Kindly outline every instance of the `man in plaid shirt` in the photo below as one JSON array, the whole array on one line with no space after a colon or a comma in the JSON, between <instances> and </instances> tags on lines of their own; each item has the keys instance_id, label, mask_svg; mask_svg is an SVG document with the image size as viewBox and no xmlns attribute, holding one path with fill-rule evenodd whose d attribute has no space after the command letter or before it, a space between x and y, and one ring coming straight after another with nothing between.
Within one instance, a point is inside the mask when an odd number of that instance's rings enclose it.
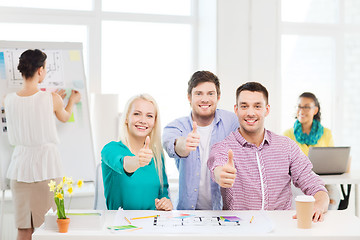
<instances>
[{"instance_id":1,"label":"man in plaid shirt","mask_svg":"<svg viewBox=\"0 0 360 240\"><path fill-rule=\"evenodd\" d=\"M286 137L278 135L264 128L265 117L269 114L268 93L265 87L255 82L249 82L239 87L236 92L236 104L234 108L240 124L239 130L233 132L226 138L212 147L208 163L212 178L221 186L224 210L285 210L290 209L292 196L291 189L291 181L307 195L313 195L315 199L313 222L322 221L324 213L328 210L329 198L324 183L312 170L312 165L307 156L303 153L295 142Z\"/></svg>"}]
</instances>

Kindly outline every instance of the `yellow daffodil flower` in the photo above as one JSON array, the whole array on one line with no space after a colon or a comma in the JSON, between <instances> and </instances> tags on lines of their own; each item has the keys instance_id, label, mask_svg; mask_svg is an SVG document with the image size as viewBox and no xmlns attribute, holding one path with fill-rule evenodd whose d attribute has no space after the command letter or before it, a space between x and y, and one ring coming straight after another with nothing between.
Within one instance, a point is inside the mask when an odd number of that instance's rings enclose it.
<instances>
[{"instance_id":1,"label":"yellow daffodil flower","mask_svg":"<svg viewBox=\"0 0 360 240\"><path fill-rule=\"evenodd\" d=\"M47 185L50 187L50 191L53 192L55 191L56 186L56 182L52 180L49 181L51 182Z\"/></svg>"},{"instance_id":2,"label":"yellow daffodil flower","mask_svg":"<svg viewBox=\"0 0 360 240\"><path fill-rule=\"evenodd\" d=\"M56 195L56 199L57 198L61 200L63 200L64 199L63 194L62 195L59 191Z\"/></svg>"},{"instance_id":3,"label":"yellow daffodil flower","mask_svg":"<svg viewBox=\"0 0 360 240\"><path fill-rule=\"evenodd\" d=\"M81 188L83 184L83 180L81 178L77 183L78 188Z\"/></svg>"},{"instance_id":4,"label":"yellow daffodil flower","mask_svg":"<svg viewBox=\"0 0 360 240\"><path fill-rule=\"evenodd\" d=\"M49 187L51 192L54 192L55 204L56 202L57 210L57 214L59 219L64 219L66 218L66 214L64 204L64 194L65 188L70 197L70 201L74 190L72 185L74 182L71 177L68 177L64 176L61 181L57 186L55 181L51 180L48 184ZM82 179L77 181L77 188L81 188L83 184L83 180Z\"/></svg>"},{"instance_id":5,"label":"yellow daffodil flower","mask_svg":"<svg viewBox=\"0 0 360 240\"><path fill-rule=\"evenodd\" d=\"M73 183L73 181L71 177L66 177L65 183L68 185L72 185Z\"/></svg>"},{"instance_id":6,"label":"yellow daffodil flower","mask_svg":"<svg viewBox=\"0 0 360 240\"><path fill-rule=\"evenodd\" d=\"M65 183L61 182L57 185L57 191L58 191L63 188L64 184Z\"/></svg>"}]
</instances>

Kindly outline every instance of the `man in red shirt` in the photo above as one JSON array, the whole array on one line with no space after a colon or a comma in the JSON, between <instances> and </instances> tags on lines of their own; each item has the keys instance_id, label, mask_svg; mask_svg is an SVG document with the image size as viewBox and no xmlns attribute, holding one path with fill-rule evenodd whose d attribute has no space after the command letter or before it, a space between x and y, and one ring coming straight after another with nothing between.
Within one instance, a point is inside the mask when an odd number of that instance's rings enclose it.
<instances>
[{"instance_id":1,"label":"man in red shirt","mask_svg":"<svg viewBox=\"0 0 360 240\"><path fill-rule=\"evenodd\" d=\"M274 133L264 128L264 121L270 110L268 102L268 93L265 87L255 82L249 82L239 87L236 92L236 104L234 108L240 124L239 130L233 132L226 138L212 147L208 163L212 178L220 185L225 210L286 210L291 208L291 181L307 195L313 195L315 199L313 222L323 221L323 214L328 210L329 198L324 183L312 170L312 165L307 156L303 153L295 142L286 137Z\"/></svg>"}]
</instances>

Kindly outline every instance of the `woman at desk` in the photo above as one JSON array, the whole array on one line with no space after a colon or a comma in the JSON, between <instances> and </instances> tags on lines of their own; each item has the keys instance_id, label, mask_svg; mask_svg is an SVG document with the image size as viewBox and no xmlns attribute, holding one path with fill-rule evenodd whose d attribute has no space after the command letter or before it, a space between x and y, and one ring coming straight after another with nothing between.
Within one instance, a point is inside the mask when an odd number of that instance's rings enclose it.
<instances>
[{"instance_id":1,"label":"woman at desk","mask_svg":"<svg viewBox=\"0 0 360 240\"><path fill-rule=\"evenodd\" d=\"M172 210L173 207L168 195L168 185L167 176L165 171L164 156L161 142L159 109L154 99L149 94L143 94L131 98L126 105L120 121L120 142L109 142L103 149L101 153L102 159L102 168L104 187L104 192L106 199L107 208L110 210L116 210L120 207L126 210Z\"/></svg>"},{"instance_id":2,"label":"woman at desk","mask_svg":"<svg viewBox=\"0 0 360 240\"><path fill-rule=\"evenodd\" d=\"M320 122L321 120L320 104L316 96L312 93L308 92L304 92L299 96L297 110L296 120L293 127L285 131L284 135L295 141L299 146L304 153L308 156L310 146L311 147L330 147L334 146L333 138L330 129L323 127ZM330 200L329 209L337 209L339 205L340 199L340 195L338 190L335 185L325 185L329 193Z\"/></svg>"},{"instance_id":3,"label":"woman at desk","mask_svg":"<svg viewBox=\"0 0 360 240\"><path fill-rule=\"evenodd\" d=\"M23 78L22 88L17 92L11 93L7 95L4 101L6 118L7 118L8 136L10 144L15 146L8 171L7 176L10 180L10 185L14 204L16 225L18 229L18 239L30 239L34 229L40 226L44 221L44 215L52 206L55 210L54 196L49 190L48 184L50 180L58 179L59 182L63 174L60 156L57 145L59 141L57 133L54 114L59 121L67 122L72 113L73 105L79 102L81 97L79 92L73 90L65 109L62 97L65 97L64 90L59 90L59 94L42 91L39 90L38 84L44 81L46 74L46 54L39 50L35 49L26 51L20 55L18 68Z\"/></svg>"}]
</instances>

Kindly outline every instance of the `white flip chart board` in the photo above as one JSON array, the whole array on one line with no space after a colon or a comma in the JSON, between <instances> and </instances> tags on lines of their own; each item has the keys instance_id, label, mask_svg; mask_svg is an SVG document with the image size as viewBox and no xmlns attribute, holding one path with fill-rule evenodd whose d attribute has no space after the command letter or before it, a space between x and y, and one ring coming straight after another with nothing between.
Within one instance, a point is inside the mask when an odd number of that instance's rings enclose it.
<instances>
[{"instance_id":1,"label":"white flip chart board","mask_svg":"<svg viewBox=\"0 0 360 240\"><path fill-rule=\"evenodd\" d=\"M47 54L47 74L45 80L40 86L40 90L51 91L61 88L66 90L68 96L64 99L65 105L72 89L78 90L81 94L81 102L75 105L73 109L73 114L69 122L65 123L57 122L57 128L60 141L59 148L62 160L65 175L71 177L75 180L82 179L85 181L93 181L95 172L95 160L92 135L91 131L88 96L85 77L83 60L82 47L82 43L44 42L22 42L0 41L0 104L1 108L0 137L0 189L6 189L10 186L7 178L6 180L6 172L11 159L13 148L8 141L6 122L6 113L3 108L3 100L7 93L18 91L21 87L22 83L22 78L20 73L17 69L19 58L22 52L28 49L39 49L43 51Z\"/></svg>"}]
</instances>

